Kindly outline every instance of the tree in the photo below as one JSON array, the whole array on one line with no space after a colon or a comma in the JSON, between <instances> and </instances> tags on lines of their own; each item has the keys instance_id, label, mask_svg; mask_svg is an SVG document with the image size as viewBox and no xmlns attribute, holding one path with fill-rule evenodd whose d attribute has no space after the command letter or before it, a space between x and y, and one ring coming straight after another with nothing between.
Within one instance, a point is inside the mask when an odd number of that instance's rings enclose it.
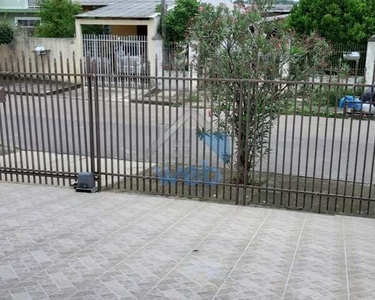
<instances>
[{"instance_id":1,"label":"tree","mask_svg":"<svg viewBox=\"0 0 375 300\"><path fill-rule=\"evenodd\" d=\"M14 37L14 31L10 24L9 24L5 22L1 22L0 25L0 45L3 44L9 44L13 41Z\"/></svg>"},{"instance_id":2,"label":"tree","mask_svg":"<svg viewBox=\"0 0 375 300\"><path fill-rule=\"evenodd\" d=\"M375 1L371 0L300 0L299 4L294 7L288 20L289 25L299 33L308 34L315 31L333 43L343 44L366 43L368 38L375 32Z\"/></svg>"},{"instance_id":3,"label":"tree","mask_svg":"<svg viewBox=\"0 0 375 300\"><path fill-rule=\"evenodd\" d=\"M39 37L60 38L65 38L74 37L75 33L75 16L83 11L79 3L73 2L69 0L42 0L40 3L40 11L39 15L41 19L41 23L37 26L35 35Z\"/></svg>"},{"instance_id":4,"label":"tree","mask_svg":"<svg viewBox=\"0 0 375 300\"><path fill-rule=\"evenodd\" d=\"M185 41L186 35L194 17L198 13L199 3L197 0L176 0L175 6L172 10L168 11L163 21L166 33L166 38L165 36L167 42L173 42L177 43ZM160 5L157 9L160 13Z\"/></svg>"},{"instance_id":5,"label":"tree","mask_svg":"<svg viewBox=\"0 0 375 300\"><path fill-rule=\"evenodd\" d=\"M275 81L283 77L282 67L288 64L299 71L287 75L286 79L296 79L300 76L308 76L311 72L325 68L324 58L329 55L330 47L321 37L316 34L304 37L300 37L288 29L283 21L270 22L263 17L273 4L273 0L257 0L257 4L245 9L240 7L232 10L223 5L216 7L204 4L199 8L200 12L191 31L191 39L194 43L198 54L197 59L197 69L205 78L217 80L206 80L204 86L212 95L214 109L212 114L216 123L217 132L210 132L202 127L197 134L231 136L236 145L236 154L227 155L227 162L233 161L239 170L240 178L235 178L241 183L249 184L250 173L257 163L259 157L267 153L271 128L275 117L275 112L285 101L286 93L291 91ZM220 78L231 79L226 81ZM260 82L267 79L269 82Z\"/></svg>"}]
</instances>

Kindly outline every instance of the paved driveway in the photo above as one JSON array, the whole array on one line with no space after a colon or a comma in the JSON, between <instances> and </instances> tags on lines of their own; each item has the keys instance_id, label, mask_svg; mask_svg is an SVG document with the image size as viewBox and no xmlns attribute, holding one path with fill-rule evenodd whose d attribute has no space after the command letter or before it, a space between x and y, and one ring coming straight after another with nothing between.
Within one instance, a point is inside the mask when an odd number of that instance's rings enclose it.
<instances>
[{"instance_id":1,"label":"paved driveway","mask_svg":"<svg viewBox=\"0 0 375 300\"><path fill-rule=\"evenodd\" d=\"M0 299L372 299L375 292L375 220L338 216L330 216L261 208L223 205L150 196L112 193L86 194L75 193L72 189L5 183L0 183Z\"/></svg>"}]
</instances>

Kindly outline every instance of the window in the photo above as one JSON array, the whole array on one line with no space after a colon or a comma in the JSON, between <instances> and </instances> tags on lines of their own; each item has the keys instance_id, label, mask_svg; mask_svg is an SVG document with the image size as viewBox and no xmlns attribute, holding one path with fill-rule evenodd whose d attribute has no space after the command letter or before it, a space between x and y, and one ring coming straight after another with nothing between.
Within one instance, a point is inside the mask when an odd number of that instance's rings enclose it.
<instances>
[{"instance_id":1,"label":"window","mask_svg":"<svg viewBox=\"0 0 375 300\"><path fill-rule=\"evenodd\" d=\"M28 8L39 8L40 6L39 2L41 1L38 0L28 0Z\"/></svg>"},{"instance_id":2,"label":"window","mask_svg":"<svg viewBox=\"0 0 375 300\"><path fill-rule=\"evenodd\" d=\"M15 18L15 24L17 27L24 28L32 28L36 27L39 22L40 22L40 18L34 17L25 17L23 18Z\"/></svg>"}]
</instances>

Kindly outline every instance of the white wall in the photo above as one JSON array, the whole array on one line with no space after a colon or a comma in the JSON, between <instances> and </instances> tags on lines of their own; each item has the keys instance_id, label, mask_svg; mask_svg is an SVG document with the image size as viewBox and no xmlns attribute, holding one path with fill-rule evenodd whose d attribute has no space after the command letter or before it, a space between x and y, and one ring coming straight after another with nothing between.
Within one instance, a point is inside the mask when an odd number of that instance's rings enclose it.
<instances>
[{"instance_id":1,"label":"white wall","mask_svg":"<svg viewBox=\"0 0 375 300\"><path fill-rule=\"evenodd\" d=\"M367 49L366 64L366 70L365 83L368 84L372 84L373 78L375 58L375 36L372 36L368 41Z\"/></svg>"},{"instance_id":2,"label":"white wall","mask_svg":"<svg viewBox=\"0 0 375 300\"><path fill-rule=\"evenodd\" d=\"M24 9L28 7L28 0L0 0L0 7L4 9Z\"/></svg>"},{"instance_id":3,"label":"white wall","mask_svg":"<svg viewBox=\"0 0 375 300\"><path fill-rule=\"evenodd\" d=\"M21 71L23 71L23 54L26 62L26 68L28 72L36 72L34 71L42 72L43 68L45 72L48 72L48 61L50 61L51 72L54 72L55 68L54 63L56 59L56 69L58 73L67 73L69 64L70 73L73 73L73 58L76 45L74 38L33 38L21 37L16 39L9 45L0 45L0 71L10 70L11 66L10 62L13 61L14 68L17 69L17 61L19 61ZM42 46L46 49L48 54L44 56L35 55L34 51L37 46ZM77 55L76 65L79 66L79 59L80 55ZM61 55L63 67L61 67L60 55ZM63 81L67 81L67 77L65 77ZM59 80L63 80L60 77Z\"/></svg>"}]
</instances>

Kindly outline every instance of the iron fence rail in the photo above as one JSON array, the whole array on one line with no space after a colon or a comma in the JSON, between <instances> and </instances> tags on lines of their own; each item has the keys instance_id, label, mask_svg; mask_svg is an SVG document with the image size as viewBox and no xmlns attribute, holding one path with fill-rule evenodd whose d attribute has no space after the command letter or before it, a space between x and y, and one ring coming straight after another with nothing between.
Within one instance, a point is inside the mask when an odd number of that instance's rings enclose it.
<instances>
[{"instance_id":1,"label":"iron fence rail","mask_svg":"<svg viewBox=\"0 0 375 300\"><path fill-rule=\"evenodd\" d=\"M153 194L172 195L245 205L252 204L328 213L340 213L373 217L375 196L374 187L375 157L375 111L365 111L363 102L355 110L347 105L339 108L339 100L345 96L360 96L367 85L359 82L357 75L325 74L303 80L282 80L210 78L205 71L196 78L192 76L193 68L175 76L168 74L101 74L96 63L70 62L63 59L52 61L36 58L36 64L24 57L0 63L0 86L4 86L7 95L5 103L0 103L0 180L59 185L72 185L78 172L87 171L94 173L100 189L130 190ZM153 89L143 80L136 86L129 84L135 78L146 78L149 83L157 88ZM114 83L108 86L100 85L102 77Z\"/></svg>"},{"instance_id":2,"label":"iron fence rail","mask_svg":"<svg viewBox=\"0 0 375 300\"><path fill-rule=\"evenodd\" d=\"M356 74L360 76L364 76L366 65L367 47L367 43L363 44L332 44L333 52L329 60L334 68L339 69L340 60L344 60L345 63L348 69L352 74ZM357 69L356 71L356 61L351 61L345 60L345 55L353 53L354 52L359 53Z\"/></svg>"},{"instance_id":3,"label":"iron fence rail","mask_svg":"<svg viewBox=\"0 0 375 300\"><path fill-rule=\"evenodd\" d=\"M147 76L149 67L147 62L149 61L147 47L147 36L128 36L106 35L91 35L85 34L83 37L83 50L84 62L88 61L92 64L95 64L96 73L104 75L97 84L107 86L115 84L113 76L105 76L108 75L135 75L131 80L125 80L116 83L119 84L129 85L136 87L140 86L141 84L146 85L139 76L143 75Z\"/></svg>"},{"instance_id":4,"label":"iron fence rail","mask_svg":"<svg viewBox=\"0 0 375 300\"><path fill-rule=\"evenodd\" d=\"M175 43L166 43L163 48L163 69L166 70L187 70L190 64L189 63L189 45L187 44Z\"/></svg>"}]
</instances>

